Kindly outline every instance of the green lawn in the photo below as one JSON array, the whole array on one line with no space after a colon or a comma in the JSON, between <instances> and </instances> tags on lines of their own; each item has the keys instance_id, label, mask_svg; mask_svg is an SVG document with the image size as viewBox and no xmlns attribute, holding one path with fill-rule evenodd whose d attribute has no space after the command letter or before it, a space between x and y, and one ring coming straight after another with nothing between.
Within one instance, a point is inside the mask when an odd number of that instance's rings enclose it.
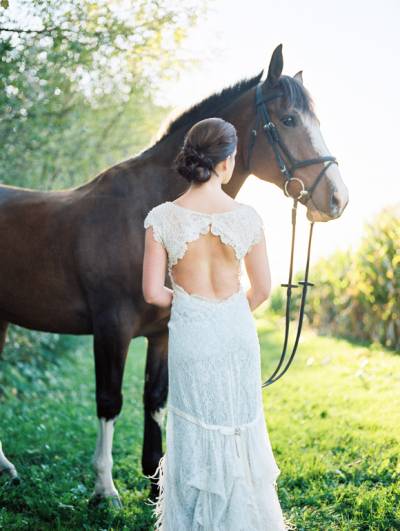
<instances>
[{"instance_id":1,"label":"green lawn","mask_svg":"<svg viewBox=\"0 0 400 531\"><path fill-rule=\"evenodd\" d=\"M297 530L400 530L400 465L399 461L400 417L400 357L381 349L356 345L345 341L316 336L311 330L304 330L296 358L288 372L279 381L264 389L266 419L275 456L281 472L278 482L279 495L286 516ZM114 450L114 478L125 507L120 513L107 506L92 508L87 503L94 484L94 474L90 465L97 432L97 421L95 416L93 356L90 337L78 338L76 353L45 391L34 393L25 401L14 399L1 403L1 436L6 454L16 465L23 480L19 486L10 486L2 477L0 483L0 528L42 530L52 529L129 530L152 530L150 507L144 504L148 493L148 481L141 475L142 405L145 341L142 337L132 342L124 383L124 409L116 426ZM283 323L268 315L259 318L258 324L263 356L263 377L269 376L281 350Z\"/></svg>"},{"instance_id":2,"label":"green lawn","mask_svg":"<svg viewBox=\"0 0 400 531\"><path fill-rule=\"evenodd\" d=\"M265 389L265 412L271 440L281 474L278 482L280 497L286 514L299 530L383 530L387 531L400 529L400 466L399 453L400 431L400 357L381 349L353 344L343 340L319 336L308 330L303 332L295 359L289 370L281 379ZM258 320L263 354L263 374L266 378L272 373L267 362L271 357L277 359L281 350L283 322L267 318Z\"/></svg>"}]
</instances>

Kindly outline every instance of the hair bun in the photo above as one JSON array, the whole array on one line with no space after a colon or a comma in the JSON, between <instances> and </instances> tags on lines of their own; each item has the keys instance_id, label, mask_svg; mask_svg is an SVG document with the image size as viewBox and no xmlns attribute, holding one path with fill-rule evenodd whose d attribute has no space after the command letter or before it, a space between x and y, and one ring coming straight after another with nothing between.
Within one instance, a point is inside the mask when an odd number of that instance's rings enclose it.
<instances>
[{"instance_id":1,"label":"hair bun","mask_svg":"<svg viewBox=\"0 0 400 531\"><path fill-rule=\"evenodd\" d=\"M187 144L184 148L185 153L187 158L191 158L201 166L209 169L212 170L213 165L211 159L208 157L202 152L195 148L190 144Z\"/></svg>"},{"instance_id":2,"label":"hair bun","mask_svg":"<svg viewBox=\"0 0 400 531\"><path fill-rule=\"evenodd\" d=\"M186 143L183 147L176 160L178 172L189 181L204 182L210 178L213 167L212 160L203 153L198 150L189 143Z\"/></svg>"},{"instance_id":3,"label":"hair bun","mask_svg":"<svg viewBox=\"0 0 400 531\"><path fill-rule=\"evenodd\" d=\"M233 153L237 145L237 135L235 127L230 123L218 117L212 117L200 121L193 125L185 135L184 141L182 146L174 160L174 167L184 178L190 182L207 182L211 177L212 173L216 173L215 167L219 162L224 160Z\"/></svg>"}]
</instances>

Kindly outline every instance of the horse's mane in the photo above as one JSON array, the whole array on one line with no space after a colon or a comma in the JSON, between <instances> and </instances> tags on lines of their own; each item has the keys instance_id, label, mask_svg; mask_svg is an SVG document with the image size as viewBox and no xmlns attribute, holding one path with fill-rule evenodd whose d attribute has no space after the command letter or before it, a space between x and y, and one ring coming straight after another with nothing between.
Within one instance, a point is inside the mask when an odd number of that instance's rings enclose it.
<instances>
[{"instance_id":1,"label":"horse's mane","mask_svg":"<svg viewBox=\"0 0 400 531\"><path fill-rule=\"evenodd\" d=\"M213 116L218 116L218 111L231 103L241 95L251 88L257 85L263 75L263 71L250 78L244 78L218 92L212 94L201 101L191 106L176 117L172 117L162 128L157 134L157 138L156 143L159 143L171 134L182 128L187 127L203 119ZM295 108L312 116L315 116L314 109L314 103L307 89L299 82L291 76L283 75L279 78L278 87L284 91L287 108Z\"/></svg>"},{"instance_id":2,"label":"horse's mane","mask_svg":"<svg viewBox=\"0 0 400 531\"><path fill-rule=\"evenodd\" d=\"M193 105L167 124L159 140L160 141L181 128L209 117L214 116L217 109L227 106L245 92L257 84L262 76L262 71L254 77L240 80L233 85L227 87L218 92L212 94L201 101Z\"/></svg>"}]
</instances>

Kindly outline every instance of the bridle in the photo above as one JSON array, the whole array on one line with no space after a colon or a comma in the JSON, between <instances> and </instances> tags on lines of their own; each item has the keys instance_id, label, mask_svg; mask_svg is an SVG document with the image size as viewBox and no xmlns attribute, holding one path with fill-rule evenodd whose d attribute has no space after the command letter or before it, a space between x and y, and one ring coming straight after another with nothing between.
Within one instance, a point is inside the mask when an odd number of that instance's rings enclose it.
<instances>
[{"instance_id":1,"label":"bridle","mask_svg":"<svg viewBox=\"0 0 400 531\"><path fill-rule=\"evenodd\" d=\"M287 186L291 181L295 180L301 184L302 189L299 194L297 200L306 197L304 204L310 199L317 185L330 165L334 163L339 164L334 156L326 156L299 161L292 156L287 147L282 140L274 123L271 119L266 103L276 98L285 96L281 90L272 90L268 96L264 95L262 89L264 82L259 82L256 87L256 112L255 125L251 132L251 135L247 152L247 158L246 169L250 169L250 161L252 152L258 132L259 121L263 122L262 129L266 135L268 141L271 145L281 173L285 181L284 186L284 193L288 198L290 195L287 190ZM299 168L321 163L328 161L330 162L321 171L310 188L305 188L303 181L293 176L295 170ZM287 168L278 148L282 150L292 167Z\"/></svg>"},{"instance_id":2,"label":"bridle","mask_svg":"<svg viewBox=\"0 0 400 531\"><path fill-rule=\"evenodd\" d=\"M271 119L266 103L278 97L285 96L281 90L272 89L268 95L264 94L262 90L264 83L260 82L256 87L256 96L255 100L256 110L255 124L251 132L247 153L246 170L250 169L251 156L257 136L260 122L268 141L274 152L277 163L284 180L283 193L288 197L293 197L294 203L292 209L292 231L291 254L288 283L280 285L287 288L284 344L279 363L272 375L261 386L266 387L280 378L288 369L291 364L297 349L302 327L307 288L315 284L308 282L309 263L313 226L315 222L310 222L310 227L305 278L297 284L292 284L293 260L297 207L298 201L304 198L303 204L307 203L312 196L313 192L330 165L334 163L338 165L336 158L331 155L299 161L293 157L279 135L277 127ZM290 312L291 290L301 285L303 288L300 306L299 321L294 346L286 365L279 375L275 377L285 360L290 324ZM310 188L306 188L302 180L293 176L296 169L325 162L329 162L322 169ZM298 197L291 196L287 188L291 181L296 181L302 185ZM280 152L279 147L289 162L291 167L287 168Z\"/></svg>"}]
</instances>

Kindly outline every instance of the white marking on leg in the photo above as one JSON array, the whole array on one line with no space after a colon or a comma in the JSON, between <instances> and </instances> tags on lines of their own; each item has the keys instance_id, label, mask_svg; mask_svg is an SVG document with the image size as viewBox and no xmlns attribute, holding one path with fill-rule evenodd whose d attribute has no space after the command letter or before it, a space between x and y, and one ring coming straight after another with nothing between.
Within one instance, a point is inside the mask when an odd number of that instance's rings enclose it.
<instances>
[{"instance_id":1,"label":"white marking on leg","mask_svg":"<svg viewBox=\"0 0 400 531\"><path fill-rule=\"evenodd\" d=\"M96 478L94 494L105 497L110 496L118 496L118 492L113 482L112 473L112 468L113 462L112 455L112 451L114 428L114 423L117 417L113 419L107 420L104 418L99 418L99 428L95 452L93 459L93 466L96 473Z\"/></svg>"},{"instance_id":2,"label":"white marking on leg","mask_svg":"<svg viewBox=\"0 0 400 531\"><path fill-rule=\"evenodd\" d=\"M15 478L18 477L18 474L15 467L6 457L3 451L1 440L0 443L0 473L4 472L8 473L11 477L11 478Z\"/></svg>"},{"instance_id":3,"label":"white marking on leg","mask_svg":"<svg viewBox=\"0 0 400 531\"><path fill-rule=\"evenodd\" d=\"M153 418L157 423L162 430L163 426L164 420L167 410L167 407L165 406L163 407L161 407L151 413L151 415Z\"/></svg>"}]
</instances>

